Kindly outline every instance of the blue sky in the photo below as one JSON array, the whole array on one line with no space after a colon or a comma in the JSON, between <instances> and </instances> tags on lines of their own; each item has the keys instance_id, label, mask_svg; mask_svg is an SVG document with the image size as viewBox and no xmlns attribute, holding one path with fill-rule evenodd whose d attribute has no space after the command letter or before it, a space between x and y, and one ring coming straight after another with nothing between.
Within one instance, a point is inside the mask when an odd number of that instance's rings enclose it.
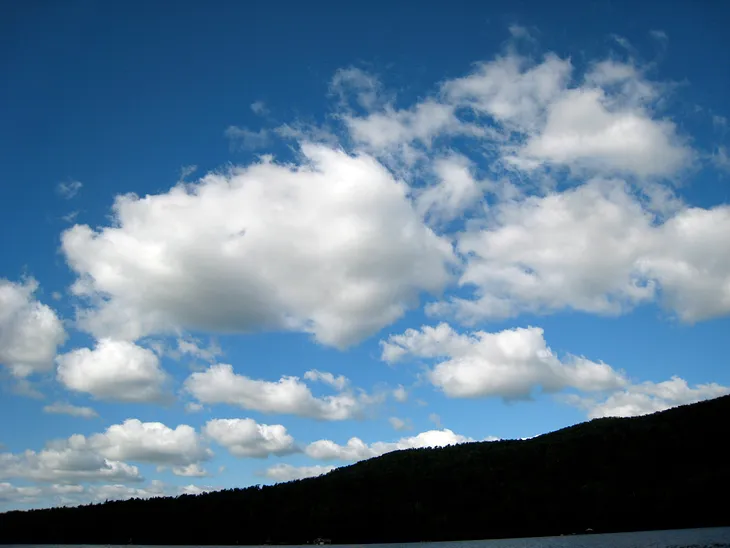
<instances>
[{"instance_id":1,"label":"blue sky","mask_svg":"<svg viewBox=\"0 0 730 548\"><path fill-rule=\"evenodd\" d=\"M400 448L533 436L595 417L637 415L728 393L730 381L721 335L730 328L730 144L728 6L713 2L602 2L378 3L250 3L118 4L72 1L63 4L25 3L0 22L0 66L7 77L0 90L1 212L0 303L0 510L271 483L313 474Z\"/></svg>"}]
</instances>

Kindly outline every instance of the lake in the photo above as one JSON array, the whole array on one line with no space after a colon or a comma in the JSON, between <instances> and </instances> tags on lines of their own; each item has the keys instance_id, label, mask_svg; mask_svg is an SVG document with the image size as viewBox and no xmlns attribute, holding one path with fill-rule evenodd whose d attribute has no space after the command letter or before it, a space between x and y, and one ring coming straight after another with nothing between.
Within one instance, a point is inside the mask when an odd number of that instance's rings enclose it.
<instances>
[{"instance_id":1,"label":"lake","mask_svg":"<svg viewBox=\"0 0 730 548\"><path fill-rule=\"evenodd\" d=\"M367 548L416 548L573 548L730 548L730 527L720 528L690 529L607 534L601 534L532 538L428 543L348 545L354 547L367 546ZM88 545L76 547L72 545L35 545L49 548L56 546L63 548L95 548ZM14 545L18 548L33 548L34 545ZM118 548L105 545L97 548ZM224 548L207 546L206 548ZM313 548L309 545L302 548ZM143 548L134 545L132 548ZM126 545L122 548L130 548Z\"/></svg>"}]
</instances>

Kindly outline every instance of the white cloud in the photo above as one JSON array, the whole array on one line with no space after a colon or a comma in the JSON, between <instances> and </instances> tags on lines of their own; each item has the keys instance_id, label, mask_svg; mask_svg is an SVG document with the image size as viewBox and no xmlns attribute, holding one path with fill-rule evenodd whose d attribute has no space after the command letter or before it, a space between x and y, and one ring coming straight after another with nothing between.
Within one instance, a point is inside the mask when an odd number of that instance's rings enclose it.
<instances>
[{"instance_id":1,"label":"white cloud","mask_svg":"<svg viewBox=\"0 0 730 548\"><path fill-rule=\"evenodd\" d=\"M388 419L389 422L393 429L397 431L402 431L411 430L413 427L410 419L403 419L393 416Z\"/></svg>"},{"instance_id":2,"label":"white cloud","mask_svg":"<svg viewBox=\"0 0 730 548\"><path fill-rule=\"evenodd\" d=\"M640 258L638 265L648 279L655 279L661 287L661 301L664 306L675 313L685 322L694 322L725 315L730 312L730 240L724 236L730 232L730 206L725 205L707 209L693 207L684 209L651 232L653 243L649 253Z\"/></svg>"},{"instance_id":3,"label":"white cloud","mask_svg":"<svg viewBox=\"0 0 730 548\"><path fill-rule=\"evenodd\" d=\"M311 370L304 373L304 379L314 381L320 381L330 386L339 391L345 390L349 383L349 379L342 375L335 377L332 373L326 372L321 372L317 370Z\"/></svg>"},{"instance_id":4,"label":"white cloud","mask_svg":"<svg viewBox=\"0 0 730 548\"><path fill-rule=\"evenodd\" d=\"M234 332L283 329L312 333L319 342L345 349L401 317L425 293L439 293L448 283L453 258L448 241L438 237L422 223L454 220L480 202L485 191L502 204L488 211L486 234L498 231L509 213L517 216L553 207L597 208L584 200L607 191L588 190L523 199L524 187L537 184L543 192L553 184L551 166L562 166L586 176L627 175L646 192L637 210L623 211L627 220L650 225L655 212L667 217L683 210L682 202L657 183L657 178L675 176L695 157L671 123L657 115L665 87L646 79L643 67L609 59L590 63L582 80L574 77L571 62L550 53L537 62L508 52L480 65L464 77L446 81L435 94L404 108L396 108L374 77L355 68L337 72L331 89L342 97L353 94L365 113L357 114L346 105L338 113L358 151L369 150L387 164L394 153L425 161L426 166L405 170L403 179L435 179L435 185L410 189L368 154L350 156L333 146L302 144L299 164L277 166L269 156L254 165L209 175L194 184L181 184L161 195L117 197L112 224L97 231L80 224L63 233L63 249L70 265L79 275L73 292L90 299L90 307L79 313L79 324L96 335L129 339L182 329ZM524 293L526 302L490 291L476 302L459 303L460 317L509 316L522 311L554 311L566 307L613 314L658 296L655 276L644 283L631 259L642 250L629 246L606 271L580 264L578 271L556 264L556 276L536 283L534 269L508 264L486 271L470 259L462 283ZM473 140L468 149L484 151L491 171L505 175L499 182L476 180L470 162L437 138L456 135ZM609 228L621 229L611 216L626 203L609 203L621 197L618 190L600 202ZM469 255L476 233L472 228L459 239L461 251ZM603 239L623 245L634 233L628 230ZM577 280L577 295L568 295L567 280ZM541 168L535 175L513 172Z\"/></svg>"},{"instance_id":5,"label":"white cloud","mask_svg":"<svg viewBox=\"0 0 730 548\"><path fill-rule=\"evenodd\" d=\"M180 168L179 177L179 181L185 181L187 178L198 170L198 166L193 164L188 164L190 165L185 165Z\"/></svg>"},{"instance_id":6,"label":"white cloud","mask_svg":"<svg viewBox=\"0 0 730 548\"><path fill-rule=\"evenodd\" d=\"M713 154L711 158L712 162L715 166L717 168L721 170L730 172L730 155L727 150L727 148L723 146L719 146Z\"/></svg>"},{"instance_id":7,"label":"white cloud","mask_svg":"<svg viewBox=\"0 0 730 548\"><path fill-rule=\"evenodd\" d=\"M202 411L204 408L204 406L198 403L194 402L187 402L185 405L185 411L189 413L194 413Z\"/></svg>"},{"instance_id":8,"label":"white cloud","mask_svg":"<svg viewBox=\"0 0 730 548\"><path fill-rule=\"evenodd\" d=\"M517 39L534 40L531 34L527 28L523 26L515 24L511 24L508 28L510 34L512 38Z\"/></svg>"},{"instance_id":9,"label":"white cloud","mask_svg":"<svg viewBox=\"0 0 730 548\"><path fill-rule=\"evenodd\" d=\"M71 224L75 222L79 214L79 211L73 211L65 215L61 216L61 219L65 222Z\"/></svg>"},{"instance_id":10,"label":"white cloud","mask_svg":"<svg viewBox=\"0 0 730 548\"><path fill-rule=\"evenodd\" d=\"M448 101L456 105L469 107L488 116L512 130L523 131L535 131L543 121L546 107L563 93L570 79L572 68L570 61L561 59L555 55L549 53L539 65L530 65L528 60L516 55L501 56L490 62L480 63L472 73L466 76L448 81L443 84L442 93Z\"/></svg>"},{"instance_id":11,"label":"white cloud","mask_svg":"<svg viewBox=\"0 0 730 548\"><path fill-rule=\"evenodd\" d=\"M455 313L460 320L470 322L485 318L514 316L522 312L545 313L568 308L597 314L618 314L632 309L635 305L658 300L685 321L693 322L730 313L730 240L723 237L730 229L730 206L718 206L712 209L690 208L671 203L671 198L659 197L664 209L674 212L659 220L624 183L613 180L594 180L575 189L503 203L493 209L483 229L468 230L459 236L458 248L468 261L459 283L475 289L475 300L454 299L449 303L429 304L428 311L433 314Z\"/></svg>"},{"instance_id":12,"label":"white cloud","mask_svg":"<svg viewBox=\"0 0 730 548\"><path fill-rule=\"evenodd\" d=\"M478 331L468 335L455 332L448 324L442 323L435 327L425 326L418 330L410 329L401 335L393 335L382 343L382 359L389 362L396 362L408 356L440 360L427 374L429 381L450 397L467 398L498 396L506 399L527 398L537 386L550 392L570 387L588 391L615 389L625 385L625 378L606 364L592 362L584 358L571 356L561 361L546 344L542 329L533 327L509 329L496 333Z\"/></svg>"},{"instance_id":13,"label":"white cloud","mask_svg":"<svg viewBox=\"0 0 730 548\"><path fill-rule=\"evenodd\" d=\"M118 196L114 205L114 225L96 231L82 224L63 232L62 247L70 266L80 275L72 289L76 295L90 298L95 306L80 313L80 325L97 335L133 339L152 333L180 329L237 332L265 329L286 329L312 333L319 342L344 349L400 318L408 308L416 306L420 292L439 292L450 279L447 266L453 259L450 243L425 226L407 198L408 188L373 159L365 155L353 156L319 145L303 144L303 165L277 165L267 161L223 174L209 174L198 183L176 186L167 193L139 198L132 195Z\"/></svg>"},{"instance_id":14,"label":"white cloud","mask_svg":"<svg viewBox=\"0 0 730 548\"><path fill-rule=\"evenodd\" d=\"M596 399L572 395L563 399L567 402L586 410L589 418L614 417L633 417L661 411L678 406L697 402L722 396L730 393L730 388L714 383L696 385L693 389L684 379L674 376L669 380L657 383L651 382L646 382L629 386L624 390L613 393L603 399Z\"/></svg>"},{"instance_id":15,"label":"white cloud","mask_svg":"<svg viewBox=\"0 0 730 548\"><path fill-rule=\"evenodd\" d=\"M474 441L473 439L455 433L449 429L425 431L415 436L403 438L395 442L376 442L369 445L356 437L350 438L346 445L340 445L330 440L318 440L308 445L304 451L311 458L323 460L357 461L376 457L393 451L416 448L440 447Z\"/></svg>"},{"instance_id":16,"label":"white cloud","mask_svg":"<svg viewBox=\"0 0 730 548\"><path fill-rule=\"evenodd\" d=\"M610 107L605 92L600 89L575 89L565 93L563 97L550 105L545 126L540 133L530 138L519 154L519 158L564 165L577 170L590 170L590 172L635 174L642 177L672 175L688 164L691 159L690 151L677 139L674 123L663 120L653 120L642 109L618 109Z\"/></svg>"},{"instance_id":17,"label":"white cloud","mask_svg":"<svg viewBox=\"0 0 730 548\"><path fill-rule=\"evenodd\" d=\"M197 495L217 490L211 487L200 486L189 484L190 485L179 487L179 494L192 495Z\"/></svg>"},{"instance_id":18,"label":"white cloud","mask_svg":"<svg viewBox=\"0 0 730 548\"><path fill-rule=\"evenodd\" d=\"M368 110L375 108L381 100L380 94L382 87L380 82L375 76L355 67L351 67L344 69L340 69L336 71L330 83L330 92L336 94L343 105L346 105L347 97L352 94L355 98L359 106Z\"/></svg>"},{"instance_id":19,"label":"white cloud","mask_svg":"<svg viewBox=\"0 0 730 548\"><path fill-rule=\"evenodd\" d=\"M286 376L275 382L254 379L234 373L232 365L218 364L212 366L205 371L191 374L184 384L185 390L202 403L211 404L226 404L270 414L290 414L322 420L345 420L359 416L367 402L368 398L348 392L318 398L314 396L311 391L298 377Z\"/></svg>"},{"instance_id":20,"label":"white cloud","mask_svg":"<svg viewBox=\"0 0 730 548\"><path fill-rule=\"evenodd\" d=\"M107 339L100 339L94 349L79 348L57 357L58 366L57 371L58 380L67 388L75 391L88 393L99 399L127 402L156 402L164 400L166 396L164 386L168 379L166 373L161 369L158 358L155 353L130 342Z\"/></svg>"},{"instance_id":21,"label":"white cloud","mask_svg":"<svg viewBox=\"0 0 730 548\"><path fill-rule=\"evenodd\" d=\"M442 422L441 418L438 414L434 413L430 413L428 417L429 421L433 423L438 429L442 428Z\"/></svg>"},{"instance_id":22,"label":"white cloud","mask_svg":"<svg viewBox=\"0 0 730 548\"><path fill-rule=\"evenodd\" d=\"M488 148L496 148L503 161L516 168L529 170L550 165L563 166L575 171L604 175L620 173L642 177L673 175L691 163L694 154L678 135L674 123L654 117L655 104L661 95L658 85L646 80L641 70L633 65L609 60L594 63L582 82L574 82L571 61L550 53L538 63L509 52L488 62L480 63L471 74L442 83L439 100L428 99L408 110L374 116L371 125L373 137L364 140L361 127L350 125L354 138L383 146L391 141L415 140L419 135L413 131L407 132L408 125L399 119L416 112L422 104L453 115L453 119L438 116L425 133L429 140L468 127L458 115L465 108L492 120L490 131L483 131L483 135L492 141ZM514 27L514 31L524 35L524 28Z\"/></svg>"},{"instance_id":23,"label":"white cloud","mask_svg":"<svg viewBox=\"0 0 730 548\"><path fill-rule=\"evenodd\" d=\"M13 393L26 397L41 400L45 398L44 394L37 389L35 384L26 378L16 378L11 384L11 389Z\"/></svg>"},{"instance_id":24,"label":"white cloud","mask_svg":"<svg viewBox=\"0 0 730 548\"><path fill-rule=\"evenodd\" d=\"M172 468L173 475L184 477L204 477L208 476L208 472L197 463L192 463L187 465L181 466L176 466Z\"/></svg>"},{"instance_id":25,"label":"white cloud","mask_svg":"<svg viewBox=\"0 0 730 548\"><path fill-rule=\"evenodd\" d=\"M14 376L21 379L37 372L49 371L53 366L53 362L57 349L67 338L62 322L51 308L35 299L34 295L38 288L37 282L33 279L27 279L21 283L15 283L0 277L0 364L6 365Z\"/></svg>"},{"instance_id":26,"label":"white cloud","mask_svg":"<svg viewBox=\"0 0 730 548\"><path fill-rule=\"evenodd\" d=\"M105 502L109 500L123 500L131 498L140 498L144 499L163 496L174 496L184 494L198 494L210 491L211 487L203 487L194 485L180 486L168 485L159 480L154 480L142 487L133 487L121 484L82 485L66 484L54 484L29 487L18 487L8 483L0 483L0 504L5 502L14 505L25 503L31 503L36 507L76 506L82 504Z\"/></svg>"},{"instance_id":27,"label":"white cloud","mask_svg":"<svg viewBox=\"0 0 730 548\"><path fill-rule=\"evenodd\" d=\"M370 448L367 444L357 437L353 437L348 441L346 445L340 445L330 440L320 440L310 443L305 450L306 454L312 458L320 460L331 460L358 461L374 457L380 455L374 449Z\"/></svg>"},{"instance_id":28,"label":"white cloud","mask_svg":"<svg viewBox=\"0 0 730 548\"><path fill-rule=\"evenodd\" d=\"M128 419L123 423L110 426L106 431L86 437L78 434L67 439L49 442L42 451L27 450L21 453L0 453L0 479L18 478L30 481L49 482L66 485L81 482L118 482L122 483L143 481L138 468L125 462L130 461L154 464L160 467L171 467L174 475L202 477L206 473L199 464L210 459L213 454L193 428L187 425L180 425L174 430L160 423L144 423L136 419Z\"/></svg>"},{"instance_id":29,"label":"white cloud","mask_svg":"<svg viewBox=\"0 0 730 548\"><path fill-rule=\"evenodd\" d=\"M633 107L638 108L657 97L659 92L654 85L645 80L642 71L634 64L619 62L609 59L594 63L583 79L589 90L599 90L607 102L615 102L624 107ZM608 94L602 89L619 90L619 94Z\"/></svg>"},{"instance_id":30,"label":"white cloud","mask_svg":"<svg viewBox=\"0 0 730 548\"><path fill-rule=\"evenodd\" d=\"M269 113L269 110L264 101L259 100L252 103L250 107L253 112L258 115L265 115Z\"/></svg>"},{"instance_id":31,"label":"white cloud","mask_svg":"<svg viewBox=\"0 0 730 548\"><path fill-rule=\"evenodd\" d=\"M407 390L401 385L393 390L392 394L395 400L401 403L407 402L409 396Z\"/></svg>"},{"instance_id":32,"label":"white cloud","mask_svg":"<svg viewBox=\"0 0 730 548\"><path fill-rule=\"evenodd\" d=\"M630 41L626 38L614 33L609 36L619 45L619 46L628 51L631 52L635 51Z\"/></svg>"},{"instance_id":33,"label":"white cloud","mask_svg":"<svg viewBox=\"0 0 730 548\"><path fill-rule=\"evenodd\" d=\"M107 500L124 500L132 498L139 498L144 499L167 496L188 495L196 495L214 490L213 487L192 485L179 486L166 484L159 480L153 480L144 487L133 487L117 484L85 486L81 492L74 493L67 502L74 505L89 502L103 502Z\"/></svg>"},{"instance_id":34,"label":"white cloud","mask_svg":"<svg viewBox=\"0 0 730 548\"><path fill-rule=\"evenodd\" d=\"M548 56L543 64L528 70L525 74L535 71L555 75L546 79L548 92L540 94L546 100L534 102L540 113L540 123L526 131L527 141L517 149L514 156L507 155L507 161L517 160L516 165L556 164L566 166L572 170L603 175L617 173L646 177L657 176L672 176L691 163L694 154L677 134L675 125L669 121L653 117L653 104L661 95L659 85L648 82L635 65L606 60L595 63L580 85L567 87L570 63ZM542 89L536 80L532 85Z\"/></svg>"},{"instance_id":35,"label":"white cloud","mask_svg":"<svg viewBox=\"0 0 730 548\"><path fill-rule=\"evenodd\" d=\"M168 494L173 494L171 489L167 488L163 483L158 480L153 480L147 487L132 487L120 484L111 484L86 487L83 492L75 496L72 500L77 501L104 502L108 500L124 500L132 498L138 498L145 499L164 496Z\"/></svg>"},{"instance_id":36,"label":"white cloud","mask_svg":"<svg viewBox=\"0 0 730 548\"><path fill-rule=\"evenodd\" d=\"M188 355L208 362L212 362L223 353L220 347L215 344L211 344L207 347L201 346L201 342L193 338L177 338L177 353L181 355Z\"/></svg>"},{"instance_id":37,"label":"white cloud","mask_svg":"<svg viewBox=\"0 0 730 548\"><path fill-rule=\"evenodd\" d=\"M435 138L445 135L468 134L474 135L481 133L475 126L464 123L457 117L453 106L432 100L427 100L407 110L396 110L388 105L381 111L373 112L364 117L344 116L344 120L353 139L368 150L378 154L402 147L416 141L429 148Z\"/></svg>"},{"instance_id":38,"label":"white cloud","mask_svg":"<svg viewBox=\"0 0 730 548\"><path fill-rule=\"evenodd\" d=\"M210 459L213 454L204 444L193 427L186 425L180 425L173 429L159 422L142 422L137 419L128 419L123 423L110 426L104 433L92 435L89 439L90 446L101 455L112 460L127 460L157 464L163 466L176 466L183 467Z\"/></svg>"},{"instance_id":39,"label":"white cloud","mask_svg":"<svg viewBox=\"0 0 730 548\"><path fill-rule=\"evenodd\" d=\"M120 482L141 481L142 478L137 467L119 461L107 459L95 451L83 435L74 435L68 439L49 443L46 448L38 452L30 450L18 454L8 453L0 453L0 478L19 478L31 481L66 483L102 481L116 481Z\"/></svg>"},{"instance_id":40,"label":"white cloud","mask_svg":"<svg viewBox=\"0 0 730 548\"><path fill-rule=\"evenodd\" d=\"M66 199L70 199L76 196L80 190L83 186L82 182L75 180L67 182L61 182L57 184L56 189L57 193L62 197Z\"/></svg>"},{"instance_id":41,"label":"white cloud","mask_svg":"<svg viewBox=\"0 0 730 548\"><path fill-rule=\"evenodd\" d=\"M453 155L438 159L434 162L433 169L438 180L436 184L427 187L415 193L416 208L423 217L427 216L437 221L448 221L457 217L469 209L483 197L484 190L480 186L471 173L472 164L466 157L459 155Z\"/></svg>"},{"instance_id":42,"label":"white cloud","mask_svg":"<svg viewBox=\"0 0 730 548\"><path fill-rule=\"evenodd\" d=\"M5 503L22 503L35 502L42 491L40 488L34 486L28 487L29 486L18 487L6 482L0 482L0 504Z\"/></svg>"},{"instance_id":43,"label":"white cloud","mask_svg":"<svg viewBox=\"0 0 730 548\"><path fill-rule=\"evenodd\" d=\"M335 466L322 466L320 465L296 467L291 465L282 463L267 468L261 475L279 482L285 482L323 475L335 469Z\"/></svg>"},{"instance_id":44,"label":"white cloud","mask_svg":"<svg viewBox=\"0 0 730 548\"><path fill-rule=\"evenodd\" d=\"M246 150L255 150L264 148L270 144L271 140L271 136L269 130L265 129L255 131L235 126L230 126L225 130L225 135L230 141L232 146L239 147Z\"/></svg>"},{"instance_id":45,"label":"white cloud","mask_svg":"<svg viewBox=\"0 0 730 548\"><path fill-rule=\"evenodd\" d=\"M258 424L253 419L215 419L207 422L204 428L204 434L224 447L233 455L239 457L246 457L265 458L271 455L287 455L298 451L292 436L288 434L285 427L281 425L274 425Z\"/></svg>"},{"instance_id":46,"label":"white cloud","mask_svg":"<svg viewBox=\"0 0 730 548\"><path fill-rule=\"evenodd\" d=\"M521 311L550 311L568 307L593 313L618 313L625 306L654 298L654 286L643 281L636 271L635 264L649 243L644 236L650 227L651 217L628 193L619 181L595 181L572 190L543 197L536 196L500 204L493 212L488 229L466 232L459 237L459 250L469 257L460 284L477 286L477 302L459 302L459 316L489 317L512 316Z\"/></svg>"},{"instance_id":47,"label":"white cloud","mask_svg":"<svg viewBox=\"0 0 730 548\"><path fill-rule=\"evenodd\" d=\"M43 407L43 411L47 413L56 414L62 414L89 419L99 417L98 413L93 408L84 406L78 406L61 402L57 402Z\"/></svg>"}]
</instances>

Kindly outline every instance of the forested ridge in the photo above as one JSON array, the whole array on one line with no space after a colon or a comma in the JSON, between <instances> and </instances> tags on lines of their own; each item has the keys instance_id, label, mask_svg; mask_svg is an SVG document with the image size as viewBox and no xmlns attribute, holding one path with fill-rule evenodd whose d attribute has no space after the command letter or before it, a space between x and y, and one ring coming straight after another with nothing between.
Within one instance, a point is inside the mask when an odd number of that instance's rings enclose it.
<instances>
[{"instance_id":1,"label":"forested ridge","mask_svg":"<svg viewBox=\"0 0 730 548\"><path fill-rule=\"evenodd\" d=\"M0 513L0 543L149 544L218 544L305 543L324 536L336 543L427 541L556 535L591 530L602 532L730 525L730 453L726 447L730 428L730 396L641 417L626 419L598 419L524 441L480 442L442 448L403 450L335 470L325 476L270 486L256 486L192 496L125 501L66 508Z\"/></svg>"}]
</instances>

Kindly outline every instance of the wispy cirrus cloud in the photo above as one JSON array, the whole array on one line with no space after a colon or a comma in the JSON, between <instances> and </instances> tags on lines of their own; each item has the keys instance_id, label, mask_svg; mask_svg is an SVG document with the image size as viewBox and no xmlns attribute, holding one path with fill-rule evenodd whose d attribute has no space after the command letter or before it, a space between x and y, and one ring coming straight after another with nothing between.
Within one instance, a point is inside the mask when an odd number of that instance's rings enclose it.
<instances>
[{"instance_id":1,"label":"wispy cirrus cloud","mask_svg":"<svg viewBox=\"0 0 730 548\"><path fill-rule=\"evenodd\" d=\"M75 197L79 192L83 186L81 182L77 180L73 180L66 182L61 182L56 185L56 191L58 195L65 199L70 199Z\"/></svg>"}]
</instances>

